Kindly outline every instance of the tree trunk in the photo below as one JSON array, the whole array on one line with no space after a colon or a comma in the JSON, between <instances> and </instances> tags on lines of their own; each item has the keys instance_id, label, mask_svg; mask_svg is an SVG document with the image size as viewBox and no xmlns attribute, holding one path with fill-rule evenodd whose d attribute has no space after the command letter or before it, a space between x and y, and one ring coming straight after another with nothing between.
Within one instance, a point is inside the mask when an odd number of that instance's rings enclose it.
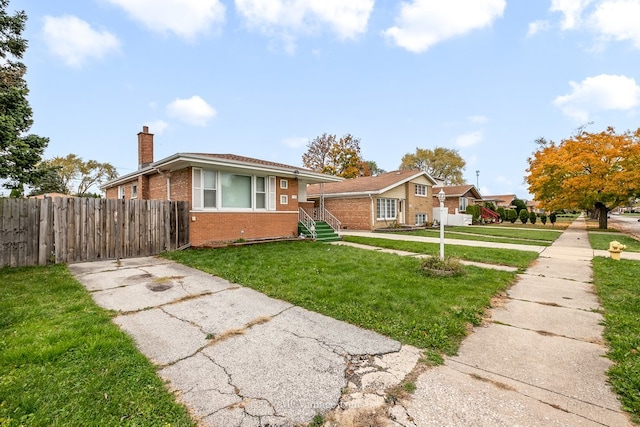
<instances>
[{"instance_id":1,"label":"tree trunk","mask_svg":"<svg viewBox=\"0 0 640 427\"><path fill-rule=\"evenodd\" d=\"M596 208L598 214L599 226L598 228L601 229L606 230L607 228L607 224L608 210L606 206L602 203L600 202L596 202L595 205L595 210Z\"/></svg>"}]
</instances>

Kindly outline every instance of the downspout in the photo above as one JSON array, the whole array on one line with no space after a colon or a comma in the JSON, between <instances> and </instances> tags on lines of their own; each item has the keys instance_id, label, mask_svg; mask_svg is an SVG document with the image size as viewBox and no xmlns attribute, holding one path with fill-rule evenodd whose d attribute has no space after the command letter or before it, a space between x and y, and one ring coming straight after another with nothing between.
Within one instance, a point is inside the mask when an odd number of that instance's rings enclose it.
<instances>
[{"instance_id":1,"label":"downspout","mask_svg":"<svg viewBox=\"0 0 640 427\"><path fill-rule=\"evenodd\" d=\"M374 200L371 194L372 193L367 194L369 195L371 202L371 228L372 230L375 226L375 213Z\"/></svg>"}]
</instances>

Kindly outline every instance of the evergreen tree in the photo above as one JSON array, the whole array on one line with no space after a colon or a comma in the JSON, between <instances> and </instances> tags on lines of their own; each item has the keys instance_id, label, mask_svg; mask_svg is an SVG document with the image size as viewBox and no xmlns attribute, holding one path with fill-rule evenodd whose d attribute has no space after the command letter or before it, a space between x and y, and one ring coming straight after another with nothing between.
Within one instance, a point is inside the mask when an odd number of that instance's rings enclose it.
<instances>
[{"instance_id":1,"label":"evergreen tree","mask_svg":"<svg viewBox=\"0 0 640 427\"><path fill-rule=\"evenodd\" d=\"M39 162L48 143L48 138L27 133L33 124L32 111L27 99L29 91L25 80L26 66L19 61L22 57L27 48L27 41L21 37L27 17L24 11L16 12L12 15L7 14L8 0L0 0L0 179L6 179L4 186L22 194L24 184L34 184L40 175L40 171L36 167Z\"/></svg>"}]
</instances>

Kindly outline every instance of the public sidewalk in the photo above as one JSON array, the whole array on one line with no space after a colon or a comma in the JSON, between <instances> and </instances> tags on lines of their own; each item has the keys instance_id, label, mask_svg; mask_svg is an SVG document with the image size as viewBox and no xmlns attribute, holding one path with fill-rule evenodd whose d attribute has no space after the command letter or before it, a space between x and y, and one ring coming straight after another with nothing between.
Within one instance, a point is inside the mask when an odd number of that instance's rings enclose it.
<instances>
[{"instance_id":1,"label":"public sidewalk","mask_svg":"<svg viewBox=\"0 0 640 427\"><path fill-rule=\"evenodd\" d=\"M532 251L542 254L551 248L548 246L521 244L490 242L470 240L445 238L444 242L446 246L454 245L480 247L509 249L513 250ZM402 233L384 233L367 231L341 230L340 234L343 236L356 236L394 240L401 240L428 243L439 243L439 238L410 235ZM592 250L588 244L588 238L584 218L581 221L584 234L583 239L587 244L582 248L593 256L610 257L610 255L607 250ZM624 251L621 254L621 259L626 259L640 261L640 253ZM401 255L412 255L410 252L394 251ZM358 245L347 242L341 243L355 246ZM611 240L615 240L615 236L612 236ZM362 248L366 248L366 245L361 245ZM559 237L554 245L558 243ZM576 224L571 228L576 228ZM392 249L387 251L394 252Z\"/></svg>"},{"instance_id":2,"label":"public sidewalk","mask_svg":"<svg viewBox=\"0 0 640 427\"><path fill-rule=\"evenodd\" d=\"M429 370L418 377L416 391L409 402L405 402L407 412L416 426L632 426L609 385L605 373L612 363L605 357L606 349L602 337L602 316L596 311L600 305L591 285L592 275L591 262L594 252L590 247L584 219L579 217L553 244L542 251L538 260L519 279L509 291L503 305L492 310L492 315L486 327L477 328L463 343L457 356L447 358L444 365Z\"/></svg>"}]
</instances>

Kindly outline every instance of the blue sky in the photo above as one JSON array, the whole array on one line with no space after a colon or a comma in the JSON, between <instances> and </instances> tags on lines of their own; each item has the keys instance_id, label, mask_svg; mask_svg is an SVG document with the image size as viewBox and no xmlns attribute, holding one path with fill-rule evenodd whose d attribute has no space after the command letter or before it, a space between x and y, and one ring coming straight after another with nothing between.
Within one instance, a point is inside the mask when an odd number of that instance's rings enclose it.
<instances>
[{"instance_id":1,"label":"blue sky","mask_svg":"<svg viewBox=\"0 0 640 427\"><path fill-rule=\"evenodd\" d=\"M634 0L233 0L11 0L7 11L24 10L29 18L24 36L30 43L24 59L35 123L31 132L51 138L45 159L74 153L85 159L112 163L122 175L137 169L137 134L146 124L155 135L155 160L180 152L232 153L299 166L308 142L323 133L360 137L363 157L388 171L398 168L402 156L419 148L445 147L457 150L467 164L464 175L469 184L478 184L482 195L515 194L522 198L530 198L524 180L528 158L537 147L534 142L539 136L558 141L572 135L579 126L589 123L587 131L598 132L612 125L619 131L640 127L640 1Z\"/></svg>"}]
</instances>

